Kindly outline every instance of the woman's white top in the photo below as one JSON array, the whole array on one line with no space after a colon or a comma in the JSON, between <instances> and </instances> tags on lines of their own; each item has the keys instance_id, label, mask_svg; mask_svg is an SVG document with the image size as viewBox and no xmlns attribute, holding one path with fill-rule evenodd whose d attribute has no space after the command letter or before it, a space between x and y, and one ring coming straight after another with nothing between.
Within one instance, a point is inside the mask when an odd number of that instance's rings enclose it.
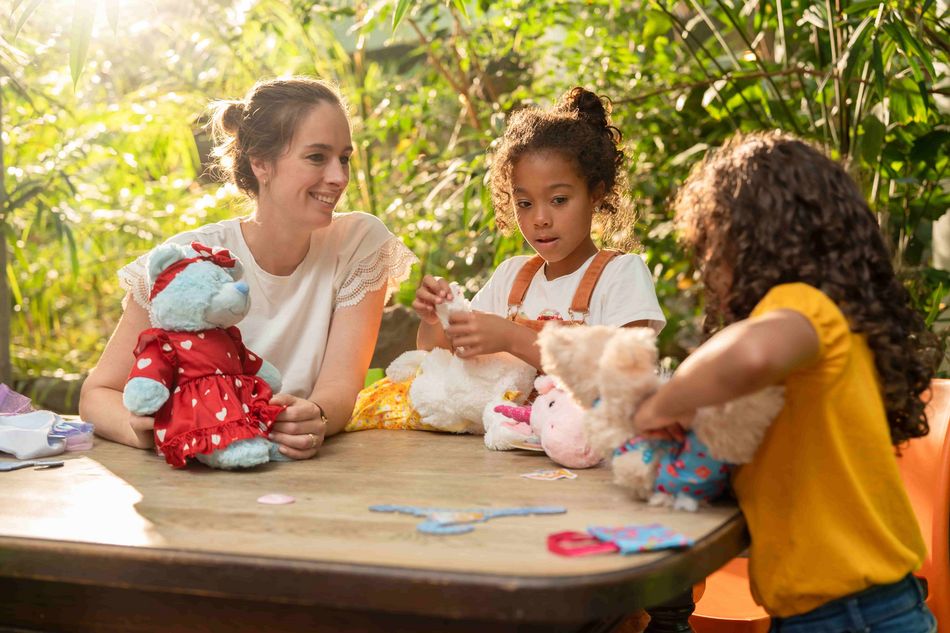
<instances>
[{"instance_id":1,"label":"woman's white top","mask_svg":"<svg viewBox=\"0 0 950 633\"><path fill-rule=\"evenodd\" d=\"M658 334L667 322L656 297L652 276L642 258L636 254L623 254L612 259L605 268L592 293L586 324L620 326L634 321L647 320ZM576 289L595 256L591 256L578 270L552 280L546 279L543 265L532 279L518 315L531 320L546 317L569 321L579 319L579 315L571 315L569 311ZM508 295L517 275L531 256L515 256L501 263L484 287L472 299L472 309L504 316L508 314Z\"/></svg>"},{"instance_id":2,"label":"woman's white top","mask_svg":"<svg viewBox=\"0 0 950 633\"><path fill-rule=\"evenodd\" d=\"M387 298L409 274L416 257L378 218L365 212L335 213L330 225L312 232L309 252L294 272L286 276L272 275L258 266L245 241L240 226L241 219L230 219L176 235L167 241L187 245L194 241L229 249L244 265L244 279L250 286L251 310L238 325L247 348L274 364L283 376L283 391L299 397L310 397L323 363L333 314L338 309L358 304L367 293L386 287ZM120 282L134 300L145 309L149 310L149 287L145 254L119 270Z\"/></svg>"}]
</instances>

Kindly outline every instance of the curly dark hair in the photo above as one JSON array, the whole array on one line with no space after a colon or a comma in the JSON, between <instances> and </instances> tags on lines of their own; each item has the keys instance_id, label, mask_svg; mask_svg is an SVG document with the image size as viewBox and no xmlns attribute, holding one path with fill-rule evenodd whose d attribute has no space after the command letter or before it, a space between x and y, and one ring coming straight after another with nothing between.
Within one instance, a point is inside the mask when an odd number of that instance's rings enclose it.
<instances>
[{"instance_id":1,"label":"curly dark hair","mask_svg":"<svg viewBox=\"0 0 950 633\"><path fill-rule=\"evenodd\" d=\"M493 153L490 171L490 187L496 226L507 233L517 226L512 194L512 174L515 164L526 154L542 151L555 151L571 162L590 190L603 183L605 194L596 211L606 240L608 236L628 244L633 236L622 236L624 231L631 232L634 216L626 192L625 156L621 146L622 134L610 121L611 104L609 100L581 87L574 87L566 93L555 107L548 109L533 107L522 109L512 116L504 133Z\"/></svg>"},{"instance_id":2,"label":"curly dark hair","mask_svg":"<svg viewBox=\"0 0 950 633\"><path fill-rule=\"evenodd\" d=\"M686 245L692 248L706 286L706 332L747 317L771 287L784 283L803 282L820 290L838 305L854 332L863 333L873 353L894 446L929 432L922 396L934 374L939 351L933 335L926 328L921 315L911 307L908 294L895 275L880 227L856 184L842 165L802 140L778 131L735 136L696 166L674 200L676 219ZM731 277L724 290L715 281Z\"/></svg>"}]
</instances>

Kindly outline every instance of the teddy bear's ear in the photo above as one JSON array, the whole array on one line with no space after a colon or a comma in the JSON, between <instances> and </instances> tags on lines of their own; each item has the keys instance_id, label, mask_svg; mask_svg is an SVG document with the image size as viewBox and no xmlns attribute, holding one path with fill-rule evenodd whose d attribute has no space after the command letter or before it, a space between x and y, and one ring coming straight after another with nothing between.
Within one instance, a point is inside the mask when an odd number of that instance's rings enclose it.
<instances>
[{"instance_id":1,"label":"teddy bear's ear","mask_svg":"<svg viewBox=\"0 0 950 633\"><path fill-rule=\"evenodd\" d=\"M599 386L597 382L597 369L606 344L617 329L605 326L563 326L549 325L543 329L538 339L543 370L557 378L582 406L590 407L599 395Z\"/></svg>"},{"instance_id":2,"label":"teddy bear's ear","mask_svg":"<svg viewBox=\"0 0 950 633\"><path fill-rule=\"evenodd\" d=\"M541 375L536 378L534 382L534 387L538 392L539 394L543 394L556 388L556 381L549 375Z\"/></svg>"},{"instance_id":3,"label":"teddy bear's ear","mask_svg":"<svg viewBox=\"0 0 950 633\"><path fill-rule=\"evenodd\" d=\"M655 332L650 328L618 328L599 358L599 384L603 398L624 412L621 418L632 416L633 410L639 403L659 387L660 381L657 371L657 352ZM633 435L633 428L625 430Z\"/></svg>"},{"instance_id":4,"label":"teddy bear's ear","mask_svg":"<svg viewBox=\"0 0 950 633\"><path fill-rule=\"evenodd\" d=\"M224 268L232 278L232 279L236 281L242 278L244 273L243 265L239 259L234 258L234 263L233 267L229 268Z\"/></svg>"},{"instance_id":5,"label":"teddy bear's ear","mask_svg":"<svg viewBox=\"0 0 950 633\"><path fill-rule=\"evenodd\" d=\"M149 281L152 282L166 269L172 264L182 259L195 256L193 249L173 243L166 243L157 247L149 254L147 263Z\"/></svg>"}]
</instances>

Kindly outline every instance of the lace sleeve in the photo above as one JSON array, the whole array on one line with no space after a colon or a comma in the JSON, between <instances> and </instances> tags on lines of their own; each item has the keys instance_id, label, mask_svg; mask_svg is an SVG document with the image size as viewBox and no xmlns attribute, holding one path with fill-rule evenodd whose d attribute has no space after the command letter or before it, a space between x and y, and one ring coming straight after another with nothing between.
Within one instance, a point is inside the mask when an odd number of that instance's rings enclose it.
<instances>
[{"instance_id":1,"label":"lace sleeve","mask_svg":"<svg viewBox=\"0 0 950 633\"><path fill-rule=\"evenodd\" d=\"M379 249L359 261L346 278L335 299L335 309L358 304L366 294L386 286L386 302L401 282L408 278L412 266L417 260L416 256L397 238L393 235Z\"/></svg>"},{"instance_id":2,"label":"lace sleeve","mask_svg":"<svg viewBox=\"0 0 950 633\"><path fill-rule=\"evenodd\" d=\"M148 311L149 305L149 287L147 275L146 261L144 257L140 257L119 270L118 275L121 287L126 291L127 295L132 297L136 303Z\"/></svg>"}]
</instances>

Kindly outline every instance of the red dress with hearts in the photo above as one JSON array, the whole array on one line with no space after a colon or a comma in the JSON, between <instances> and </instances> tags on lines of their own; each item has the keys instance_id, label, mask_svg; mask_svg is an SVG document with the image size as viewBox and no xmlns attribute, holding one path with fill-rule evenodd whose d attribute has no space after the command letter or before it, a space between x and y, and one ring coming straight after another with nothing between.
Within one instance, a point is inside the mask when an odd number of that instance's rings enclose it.
<instances>
[{"instance_id":1,"label":"red dress with hearts","mask_svg":"<svg viewBox=\"0 0 950 633\"><path fill-rule=\"evenodd\" d=\"M174 332L156 328L147 329L140 334L135 352L136 360L128 378L145 377L161 382L172 394L156 413L154 432L157 449L173 467L183 467L188 457L223 449L236 440L266 436L283 407L267 404L273 395L270 386L256 375L263 361L244 346L237 327L208 329L201 332Z\"/></svg>"}]
</instances>

